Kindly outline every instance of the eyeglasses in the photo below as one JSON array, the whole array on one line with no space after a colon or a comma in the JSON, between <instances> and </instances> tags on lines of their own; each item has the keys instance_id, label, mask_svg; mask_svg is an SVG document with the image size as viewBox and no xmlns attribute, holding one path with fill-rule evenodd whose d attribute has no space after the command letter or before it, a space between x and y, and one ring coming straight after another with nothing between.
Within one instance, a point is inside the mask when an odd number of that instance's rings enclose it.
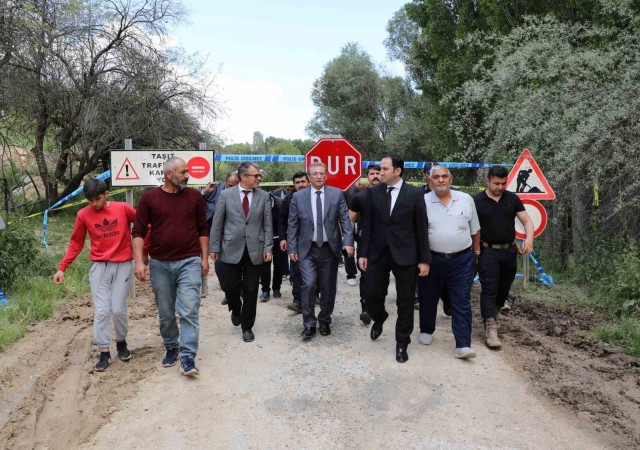
<instances>
[{"instance_id":1,"label":"eyeglasses","mask_svg":"<svg viewBox=\"0 0 640 450\"><path fill-rule=\"evenodd\" d=\"M258 178L262 178L262 175L260 174L244 174L244 176L246 176L253 177L257 179Z\"/></svg>"}]
</instances>

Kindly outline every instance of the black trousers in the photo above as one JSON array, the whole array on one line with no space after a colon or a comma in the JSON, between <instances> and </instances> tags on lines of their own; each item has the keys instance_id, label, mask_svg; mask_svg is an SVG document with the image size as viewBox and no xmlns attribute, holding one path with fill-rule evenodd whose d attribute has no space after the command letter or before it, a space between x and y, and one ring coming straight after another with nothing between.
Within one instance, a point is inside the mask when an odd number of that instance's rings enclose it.
<instances>
[{"instance_id":1,"label":"black trousers","mask_svg":"<svg viewBox=\"0 0 640 450\"><path fill-rule=\"evenodd\" d=\"M508 249L502 249L482 248L478 261L478 273L482 289L480 298L481 312L483 319L496 318L499 309L503 306L508 297L509 292L517 271L517 251L514 245Z\"/></svg>"},{"instance_id":2,"label":"black trousers","mask_svg":"<svg viewBox=\"0 0 640 450\"><path fill-rule=\"evenodd\" d=\"M396 281L396 302L398 314L395 330L397 343L406 344L411 342L410 336L414 327L414 300L418 270L417 265L401 266L394 261L388 248L386 246L376 261L369 260L365 284L365 295L367 306L367 310L375 322L384 322L388 316L385 307L385 299L389 285L390 273L393 273Z\"/></svg>"},{"instance_id":3,"label":"black trousers","mask_svg":"<svg viewBox=\"0 0 640 450\"><path fill-rule=\"evenodd\" d=\"M358 271L357 266L355 259L355 255L350 257L346 256L346 252L343 252L344 261L345 269L347 275L347 279L355 279L357 275Z\"/></svg>"},{"instance_id":4,"label":"black trousers","mask_svg":"<svg viewBox=\"0 0 640 450\"><path fill-rule=\"evenodd\" d=\"M239 263L235 264L223 263L223 267L225 279L225 291L228 302L228 307L230 311L240 312L241 316L241 327L243 331L251 329L255 322L259 281L261 273L264 271L264 264L253 265L249 256L246 246L244 253ZM242 301L240 296L242 293Z\"/></svg>"},{"instance_id":5,"label":"black trousers","mask_svg":"<svg viewBox=\"0 0 640 450\"><path fill-rule=\"evenodd\" d=\"M224 271L224 262L223 264L220 260L216 260L214 264L214 269L220 285L222 290L226 292L226 288L225 283L226 281Z\"/></svg>"},{"instance_id":6,"label":"black trousers","mask_svg":"<svg viewBox=\"0 0 640 450\"><path fill-rule=\"evenodd\" d=\"M293 303L301 305L302 287L302 278L298 262L290 261L290 278L292 286Z\"/></svg>"},{"instance_id":7,"label":"black trousers","mask_svg":"<svg viewBox=\"0 0 640 450\"><path fill-rule=\"evenodd\" d=\"M280 239L274 239L272 253L273 257L271 263L265 263L260 279L261 289L264 292L270 292L270 283L273 264L273 279L272 286L273 290L279 291L281 289L283 274L283 266L284 268L283 259L287 258L286 252L282 252L279 245Z\"/></svg>"}]
</instances>

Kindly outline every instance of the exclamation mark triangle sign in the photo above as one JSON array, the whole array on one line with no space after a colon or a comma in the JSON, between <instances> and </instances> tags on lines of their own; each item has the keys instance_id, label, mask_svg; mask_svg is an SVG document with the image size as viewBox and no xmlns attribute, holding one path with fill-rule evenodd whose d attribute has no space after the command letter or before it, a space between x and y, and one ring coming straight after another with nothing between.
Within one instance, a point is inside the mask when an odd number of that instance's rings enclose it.
<instances>
[{"instance_id":1,"label":"exclamation mark triangle sign","mask_svg":"<svg viewBox=\"0 0 640 450\"><path fill-rule=\"evenodd\" d=\"M137 173L128 158L125 159L116 177L116 180L138 180L140 179Z\"/></svg>"}]
</instances>

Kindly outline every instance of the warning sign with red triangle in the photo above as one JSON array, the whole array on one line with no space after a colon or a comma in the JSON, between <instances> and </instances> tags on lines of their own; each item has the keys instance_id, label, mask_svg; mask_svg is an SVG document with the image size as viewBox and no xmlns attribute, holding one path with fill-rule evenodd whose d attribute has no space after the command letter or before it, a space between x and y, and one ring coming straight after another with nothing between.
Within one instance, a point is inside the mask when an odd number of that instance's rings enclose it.
<instances>
[{"instance_id":1,"label":"warning sign with red triangle","mask_svg":"<svg viewBox=\"0 0 640 450\"><path fill-rule=\"evenodd\" d=\"M522 199L543 200L552 200L557 197L537 164L527 148L522 153L513 167L508 177L507 184L507 190L514 192Z\"/></svg>"},{"instance_id":2,"label":"warning sign with red triangle","mask_svg":"<svg viewBox=\"0 0 640 450\"><path fill-rule=\"evenodd\" d=\"M121 167L116 176L116 180L139 180L140 178L138 174L131 163L127 157L124 161Z\"/></svg>"}]
</instances>

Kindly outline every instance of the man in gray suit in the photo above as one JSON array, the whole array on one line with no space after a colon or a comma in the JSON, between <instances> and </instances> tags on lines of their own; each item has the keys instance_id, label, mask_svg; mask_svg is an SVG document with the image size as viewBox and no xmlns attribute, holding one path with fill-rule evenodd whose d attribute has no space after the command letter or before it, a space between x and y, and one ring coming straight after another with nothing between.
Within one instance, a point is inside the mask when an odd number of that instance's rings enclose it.
<instances>
[{"instance_id":1,"label":"man in gray suit","mask_svg":"<svg viewBox=\"0 0 640 450\"><path fill-rule=\"evenodd\" d=\"M233 326L241 325L245 343L255 339L252 329L255 322L257 299L260 275L263 269L263 264L271 262L272 256L273 236L270 198L268 193L258 188L262 177L260 167L250 162L244 162L238 168L239 184L223 191L217 206L213 219L210 238L210 256L213 261L222 260L225 277L225 290Z\"/></svg>"},{"instance_id":2,"label":"man in gray suit","mask_svg":"<svg viewBox=\"0 0 640 450\"><path fill-rule=\"evenodd\" d=\"M335 301L338 263L343 248L349 256L353 255L354 247L354 240L346 203L341 190L325 185L327 167L321 163L314 163L309 166L308 170L311 186L295 193L290 204L288 220L287 247L290 259L295 262L299 262L299 267L302 277L302 308L304 325L303 336L307 340L316 334L316 325L319 321L320 334L325 336L330 334L331 315L333 311ZM315 311L316 284L320 289L320 313L316 319Z\"/></svg>"}]
</instances>

